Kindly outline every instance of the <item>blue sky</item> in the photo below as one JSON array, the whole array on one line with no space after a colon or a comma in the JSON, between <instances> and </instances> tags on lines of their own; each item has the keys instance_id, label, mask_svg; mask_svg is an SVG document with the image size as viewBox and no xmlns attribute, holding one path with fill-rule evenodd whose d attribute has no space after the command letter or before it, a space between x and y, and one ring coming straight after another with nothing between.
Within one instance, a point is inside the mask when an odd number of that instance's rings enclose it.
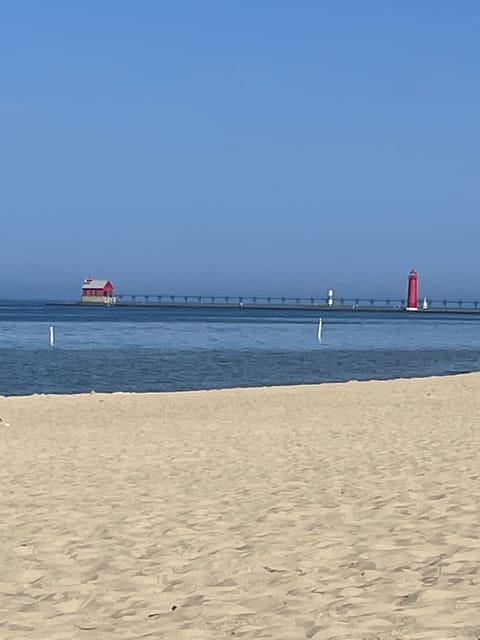
<instances>
[{"instance_id":1,"label":"blue sky","mask_svg":"<svg viewBox=\"0 0 480 640\"><path fill-rule=\"evenodd\" d=\"M285 1L84 0L80 2L4 0L0 5L0 297L75 298L86 274L112 279L118 292L230 294L319 295L332 286L339 295L405 295L407 272L414 266L420 274L420 294L435 297L480 295L480 188L479 169L480 129L480 3L472 1Z\"/></svg>"}]
</instances>

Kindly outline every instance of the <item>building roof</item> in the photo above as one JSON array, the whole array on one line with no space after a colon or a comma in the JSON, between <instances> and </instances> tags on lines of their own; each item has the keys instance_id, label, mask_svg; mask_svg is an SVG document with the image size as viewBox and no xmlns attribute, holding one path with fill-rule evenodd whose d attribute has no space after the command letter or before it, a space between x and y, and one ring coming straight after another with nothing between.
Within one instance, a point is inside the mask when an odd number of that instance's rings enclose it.
<instances>
[{"instance_id":1,"label":"building roof","mask_svg":"<svg viewBox=\"0 0 480 640\"><path fill-rule=\"evenodd\" d=\"M108 284L112 285L111 284L108 280L96 280L92 279L88 278L90 279L85 280L82 286L82 289L104 289Z\"/></svg>"}]
</instances>

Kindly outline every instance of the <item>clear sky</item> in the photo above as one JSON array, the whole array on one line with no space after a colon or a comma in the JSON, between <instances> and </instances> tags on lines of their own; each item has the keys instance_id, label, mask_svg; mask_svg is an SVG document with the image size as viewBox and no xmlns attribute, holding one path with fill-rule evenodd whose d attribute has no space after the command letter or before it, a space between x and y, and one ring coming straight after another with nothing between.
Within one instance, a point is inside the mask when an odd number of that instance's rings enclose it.
<instances>
[{"instance_id":1,"label":"clear sky","mask_svg":"<svg viewBox=\"0 0 480 640\"><path fill-rule=\"evenodd\" d=\"M420 272L420 296L480 296L480 3L475 0L361 0L169 0L57 0L2 0L0 10L0 297L77 298L83 277L111 278L120 293L320 295L332 286L339 295L405 296L407 273L413 266Z\"/></svg>"}]
</instances>

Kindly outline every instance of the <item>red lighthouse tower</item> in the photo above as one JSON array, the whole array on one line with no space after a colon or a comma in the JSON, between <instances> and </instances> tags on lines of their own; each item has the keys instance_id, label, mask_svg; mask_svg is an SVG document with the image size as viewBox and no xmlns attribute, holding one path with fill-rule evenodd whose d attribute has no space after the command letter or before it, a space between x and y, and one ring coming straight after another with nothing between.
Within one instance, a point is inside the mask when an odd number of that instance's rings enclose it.
<instances>
[{"instance_id":1,"label":"red lighthouse tower","mask_svg":"<svg viewBox=\"0 0 480 640\"><path fill-rule=\"evenodd\" d=\"M411 270L408 279L408 289L407 302L406 311L418 311L418 276L416 270Z\"/></svg>"}]
</instances>

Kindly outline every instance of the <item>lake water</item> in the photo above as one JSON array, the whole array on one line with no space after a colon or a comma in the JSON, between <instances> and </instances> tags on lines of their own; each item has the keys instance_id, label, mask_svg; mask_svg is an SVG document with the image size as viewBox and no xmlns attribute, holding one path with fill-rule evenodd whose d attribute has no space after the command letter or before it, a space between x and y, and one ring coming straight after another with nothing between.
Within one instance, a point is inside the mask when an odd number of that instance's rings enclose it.
<instances>
[{"instance_id":1,"label":"lake water","mask_svg":"<svg viewBox=\"0 0 480 640\"><path fill-rule=\"evenodd\" d=\"M190 309L58 306L50 306L43 302L0 302L0 395L19 395L37 393L65 393L91 391L156 391L258 386L441 375L480 369L480 315L431 314L334 311L323 313L323 342L317 339L318 311L271 311L239 309ZM49 325L55 326L55 347L49 345Z\"/></svg>"}]
</instances>

